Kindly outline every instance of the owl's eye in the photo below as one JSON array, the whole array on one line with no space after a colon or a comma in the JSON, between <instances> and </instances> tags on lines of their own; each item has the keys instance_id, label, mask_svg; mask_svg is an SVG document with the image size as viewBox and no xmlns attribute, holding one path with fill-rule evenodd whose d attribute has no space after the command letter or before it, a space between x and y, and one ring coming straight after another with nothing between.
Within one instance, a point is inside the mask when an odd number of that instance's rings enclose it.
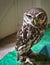
<instances>
[{"instance_id":1,"label":"owl's eye","mask_svg":"<svg viewBox=\"0 0 50 65\"><path fill-rule=\"evenodd\" d=\"M25 15L30 19L32 19L32 16L28 15Z\"/></svg>"},{"instance_id":2,"label":"owl's eye","mask_svg":"<svg viewBox=\"0 0 50 65\"><path fill-rule=\"evenodd\" d=\"M42 15L38 15L38 19L44 20L43 19L43 15L41 14Z\"/></svg>"}]
</instances>

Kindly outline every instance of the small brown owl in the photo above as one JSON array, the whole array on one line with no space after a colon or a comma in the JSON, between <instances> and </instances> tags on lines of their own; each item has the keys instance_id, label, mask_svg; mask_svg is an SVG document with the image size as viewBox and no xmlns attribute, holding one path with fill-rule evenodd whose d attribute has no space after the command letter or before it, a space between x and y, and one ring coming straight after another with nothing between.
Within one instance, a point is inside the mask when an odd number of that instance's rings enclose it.
<instances>
[{"instance_id":1,"label":"small brown owl","mask_svg":"<svg viewBox=\"0 0 50 65\"><path fill-rule=\"evenodd\" d=\"M47 15L45 11L43 9L39 8L33 8L28 10L24 13L22 27L21 28L18 32L17 34L16 47L16 51L17 49L19 54L19 58L21 61L25 61L25 63L29 62L31 64L33 63L30 61L30 57L32 53L31 49L32 45L36 44L38 41L39 43L39 41L43 35L45 31L45 30L47 27ZM34 54L33 53L33 55L34 55Z\"/></svg>"}]
</instances>

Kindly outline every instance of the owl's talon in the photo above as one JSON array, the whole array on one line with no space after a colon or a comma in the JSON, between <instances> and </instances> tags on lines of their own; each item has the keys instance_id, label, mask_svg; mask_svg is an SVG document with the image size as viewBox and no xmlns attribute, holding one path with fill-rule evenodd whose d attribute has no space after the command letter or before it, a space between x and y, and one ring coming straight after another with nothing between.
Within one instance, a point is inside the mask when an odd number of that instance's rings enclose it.
<instances>
[{"instance_id":1,"label":"owl's talon","mask_svg":"<svg viewBox=\"0 0 50 65\"><path fill-rule=\"evenodd\" d=\"M31 59L27 58L26 59L25 63L28 63L32 65L34 64L29 60Z\"/></svg>"}]
</instances>

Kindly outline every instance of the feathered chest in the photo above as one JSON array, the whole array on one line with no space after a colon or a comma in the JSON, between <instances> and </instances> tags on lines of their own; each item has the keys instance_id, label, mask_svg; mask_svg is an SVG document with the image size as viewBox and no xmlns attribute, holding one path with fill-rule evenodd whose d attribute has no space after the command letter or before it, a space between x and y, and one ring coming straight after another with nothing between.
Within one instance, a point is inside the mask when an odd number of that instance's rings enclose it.
<instances>
[{"instance_id":1,"label":"feathered chest","mask_svg":"<svg viewBox=\"0 0 50 65\"><path fill-rule=\"evenodd\" d=\"M17 49L19 52L19 54L27 53L30 49L32 46L33 45L38 42L41 38L42 33L40 33L40 29L33 28L31 25L26 25L28 26L23 27L23 31L22 28L19 32L18 30L17 36L17 40L16 45L17 45Z\"/></svg>"}]
</instances>

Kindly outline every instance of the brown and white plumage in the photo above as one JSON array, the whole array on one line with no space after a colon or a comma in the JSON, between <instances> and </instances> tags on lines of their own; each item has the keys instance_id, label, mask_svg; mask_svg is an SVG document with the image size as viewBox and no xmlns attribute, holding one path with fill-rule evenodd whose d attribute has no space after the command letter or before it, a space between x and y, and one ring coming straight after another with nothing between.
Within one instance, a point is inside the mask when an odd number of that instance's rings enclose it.
<instances>
[{"instance_id":1,"label":"brown and white plumage","mask_svg":"<svg viewBox=\"0 0 50 65\"><path fill-rule=\"evenodd\" d=\"M43 9L39 8L34 8L30 9L24 13L23 21L21 29L18 31L17 35L17 39L16 44L17 48L16 49L18 50L19 54L19 58L20 60L20 56L24 56L22 57L26 59L28 56L30 56L32 52L30 52L30 48L33 47L31 46L35 44L40 40L44 33L46 28L47 28L47 15L45 11ZM28 55L28 54L29 54L30 55ZM22 60L23 60L23 59L22 58Z\"/></svg>"}]
</instances>

